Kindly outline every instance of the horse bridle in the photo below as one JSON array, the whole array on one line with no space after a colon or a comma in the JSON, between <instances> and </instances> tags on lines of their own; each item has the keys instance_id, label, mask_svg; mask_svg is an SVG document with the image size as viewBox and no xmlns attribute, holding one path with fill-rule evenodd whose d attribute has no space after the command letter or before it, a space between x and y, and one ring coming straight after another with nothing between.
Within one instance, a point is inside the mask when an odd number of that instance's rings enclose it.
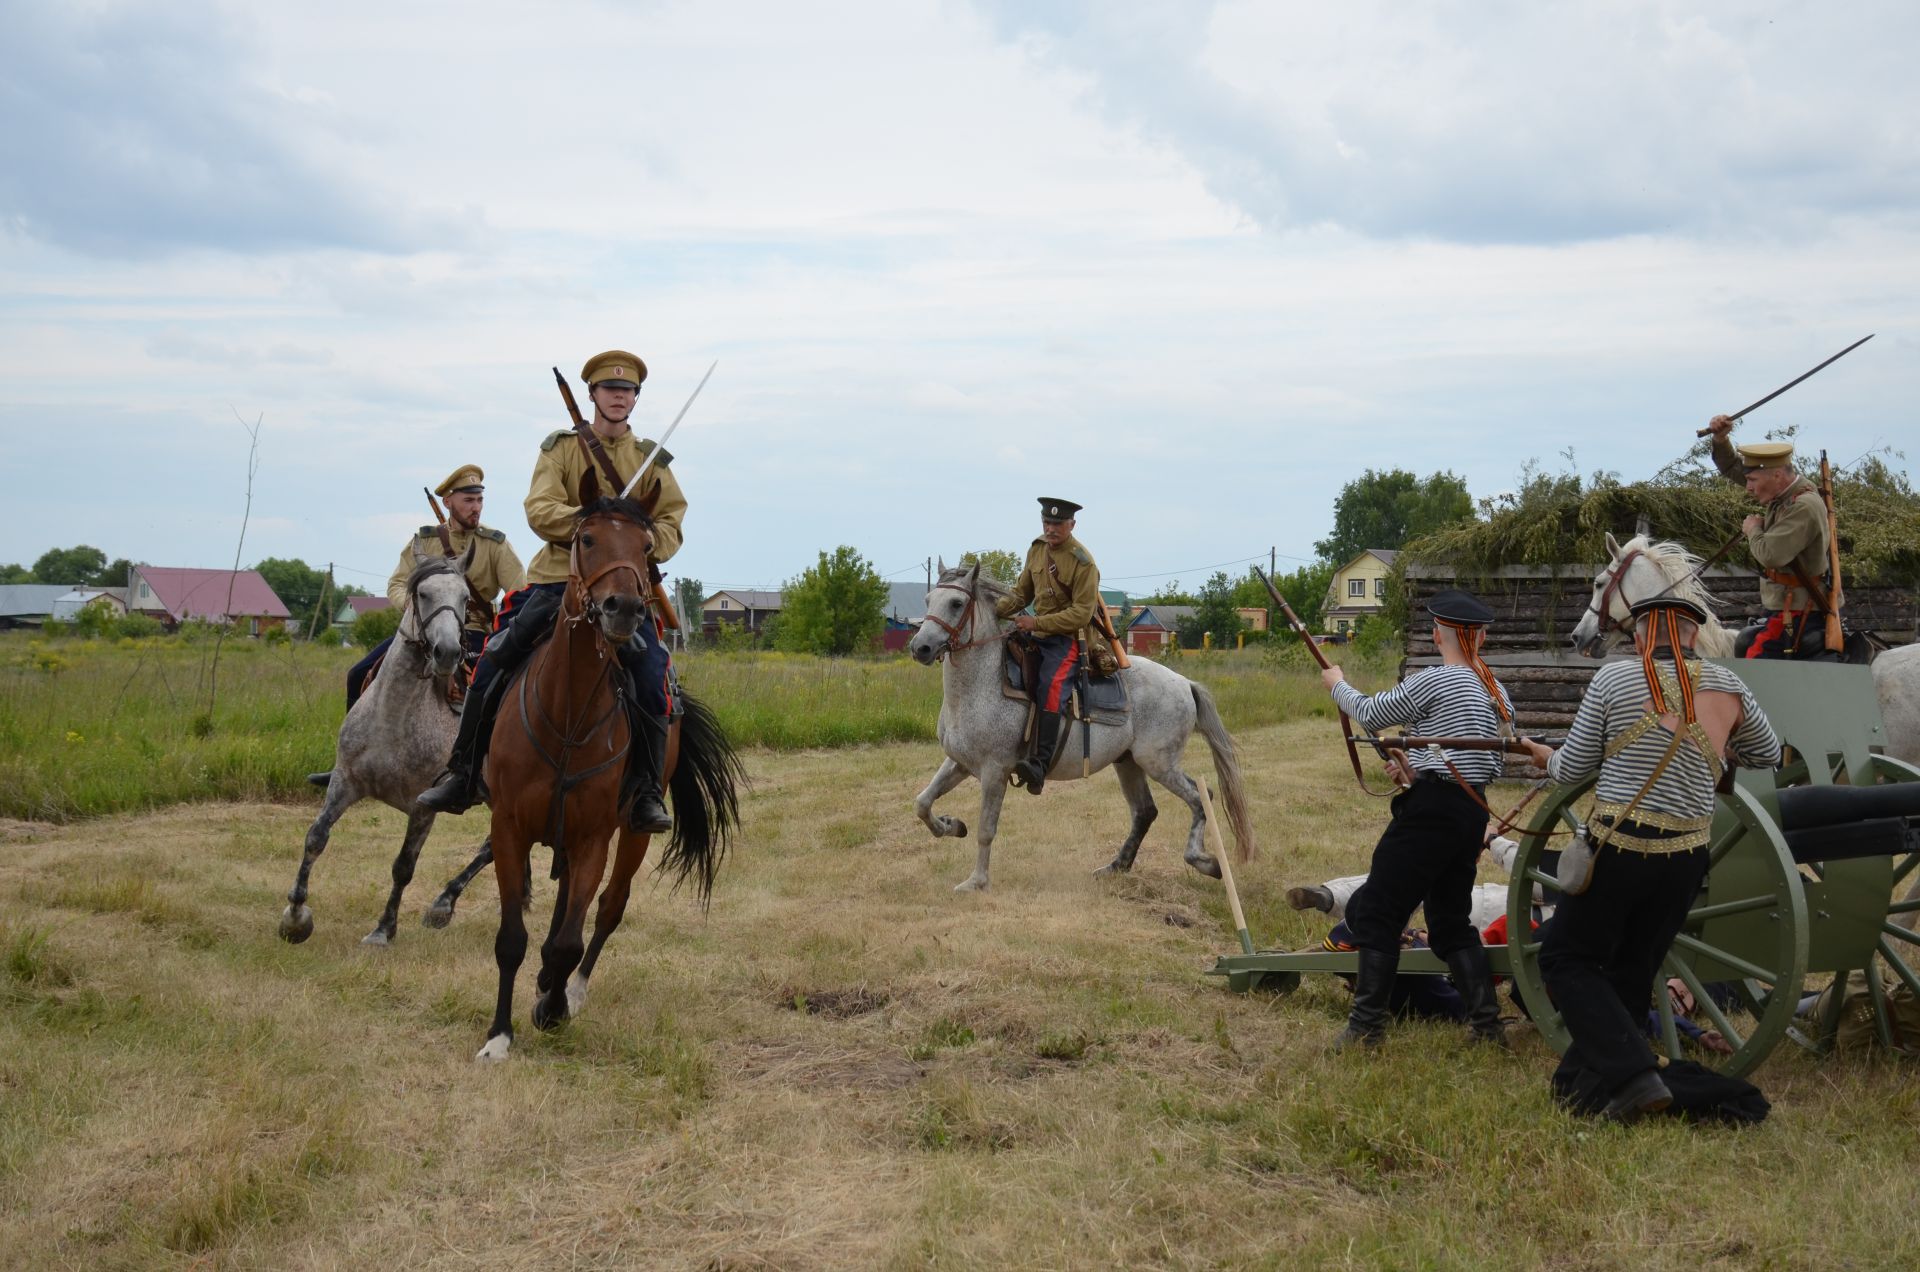
<instances>
[{"instance_id":1,"label":"horse bridle","mask_svg":"<svg viewBox=\"0 0 1920 1272\"><path fill-rule=\"evenodd\" d=\"M1615 561L1607 573L1605 584L1598 597L1590 597L1588 611L1594 615L1597 625L1596 636L1605 636L1610 629L1610 625L1618 626L1610 613L1613 597L1618 593L1627 571L1634 560L1644 554L1640 548L1634 548ZM1669 585L1668 591L1677 586L1677 582Z\"/></svg>"},{"instance_id":2,"label":"horse bridle","mask_svg":"<svg viewBox=\"0 0 1920 1272\"><path fill-rule=\"evenodd\" d=\"M591 588L612 573L624 569L634 574L643 606L652 607L653 599L648 573L629 559L622 557L607 563L589 576L583 578L580 573L579 546L579 532L585 525L584 520L569 546L569 586L575 588L581 604L581 614L577 620L599 624L602 603L591 595ZM651 528L641 525L648 533L651 546Z\"/></svg>"},{"instance_id":3,"label":"horse bridle","mask_svg":"<svg viewBox=\"0 0 1920 1272\"><path fill-rule=\"evenodd\" d=\"M951 590L960 592L968 598L955 624L949 624L930 611L925 615L922 621L931 622L948 634L949 642L944 653L955 653L1005 640L1007 633L1002 630L978 640L963 640L962 631L969 629L978 597L973 590L956 583L936 584L932 591Z\"/></svg>"},{"instance_id":4,"label":"horse bridle","mask_svg":"<svg viewBox=\"0 0 1920 1272\"><path fill-rule=\"evenodd\" d=\"M429 574L409 584L409 605L414 617L414 632L413 636L401 635L403 642L412 647L422 649L426 647L426 630L431 621L442 613L450 613L455 616L457 625L464 626L466 607L442 603L422 615L419 610L419 583L435 574ZM419 674L424 678L430 678L430 671L424 671Z\"/></svg>"}]
</instances>

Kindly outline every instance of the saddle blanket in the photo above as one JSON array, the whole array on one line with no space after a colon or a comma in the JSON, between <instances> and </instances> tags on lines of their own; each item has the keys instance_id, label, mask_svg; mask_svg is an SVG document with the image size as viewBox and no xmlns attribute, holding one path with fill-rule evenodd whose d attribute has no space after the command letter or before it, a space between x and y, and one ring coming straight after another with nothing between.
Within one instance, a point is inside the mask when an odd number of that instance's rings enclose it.
<instances>
[{"instance_id":1,"label":"saddle blanket","mask_svg":"<svg viewBox=\"0 0 1920 1272\"><path fill-rule=\"evenodd\" d=\"M1095 723L1114 725L1125 723L1130 707L1123 675L1083 682L1076 678L1071 688L1076 703L1075 718L1083 716ZM1027 702L1030 698L1025 688L1022 670L1017 662L1009 659L1004 662L1003 696L1009 699Z\"/></svg>"}]
</instances>

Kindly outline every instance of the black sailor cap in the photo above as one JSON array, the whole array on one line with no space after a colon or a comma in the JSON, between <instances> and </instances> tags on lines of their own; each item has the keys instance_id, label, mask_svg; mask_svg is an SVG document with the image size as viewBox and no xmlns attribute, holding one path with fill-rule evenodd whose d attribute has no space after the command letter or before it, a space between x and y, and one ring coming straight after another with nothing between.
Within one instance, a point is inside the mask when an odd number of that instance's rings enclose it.
<instances>
[{"instance_id":1,"label":"black sailor cap","mask_svg":"<svg viewBox=\"0 0 1920 1272\"><path fill-rule=\"evenodd\" d=\"M1631 614L1636 618L1662 609L1675 609L1681 611L1696 622L1704 623L1711 617L1705 606L1694 600L1671 594L1665 594L1633 602L1629 606Z\"/></svg>"},{"instance_id":2,"label":"black sailor cap","mask_svg":"<svg viewBox=\"0 0 1920 1272\"><path fill-rule=\"evenodd\" d=\"M1494 621L1495 615L1492 609L1468 592L1458 589L1448 589L1438 593L1427 602L1426 609L1434 617L1457 625L1472 626L1485 626Z\"/></svg>"}]
</instances>

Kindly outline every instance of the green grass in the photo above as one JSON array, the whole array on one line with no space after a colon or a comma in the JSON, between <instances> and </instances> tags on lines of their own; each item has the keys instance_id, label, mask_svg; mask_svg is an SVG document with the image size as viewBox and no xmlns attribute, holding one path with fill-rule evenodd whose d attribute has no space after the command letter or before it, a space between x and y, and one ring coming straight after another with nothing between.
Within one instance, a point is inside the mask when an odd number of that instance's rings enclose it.
<instances>
[{"instance_id":1,"label":"green grass","mask_svg":"<svg viewBox=\"0 0 1920 1272\"><path fill-rule=\"evenodd\" d=\"M334 740L344 713L344 677L358 650L228 641L219 666L217 702L206 711L214 646L168 638L111 641L0 636L0 817L51 822L207 800L311 802L319 798L304 776L331 766ZM832 659L801 655L694 651L678 658L685 687L715 709L730 738L740 747L790 751L934 740L941 695L941 674L903 657ZM1172 665L1212 689L1229 728L1236 732L1298 718L1333 716L1331 705L1302 651L1274 649L1182 654ZM1378 687L1393 678L1389 664L1363 661L1355 669L1362 687Z\"/></svg>"}]
</instances>

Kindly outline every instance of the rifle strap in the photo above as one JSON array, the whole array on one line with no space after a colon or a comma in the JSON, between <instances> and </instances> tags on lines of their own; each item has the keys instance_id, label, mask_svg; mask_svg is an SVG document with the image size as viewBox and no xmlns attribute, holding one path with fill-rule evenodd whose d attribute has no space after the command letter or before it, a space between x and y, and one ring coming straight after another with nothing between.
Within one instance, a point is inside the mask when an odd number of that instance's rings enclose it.
<instances>
[{"instance_id":1,"label":"rifle strap","mask_svg":"<svg viewBox=\"0 0 1920 1272\"><path fill-rule=\"evenodd\" d=\"M1396 785L1394 789L1387 791L1374 791L1366 783L1356 744L1352 736L1352 723L1347 713L1342 710L1339 714L1339 727L1345 744L1356 781L1360 788L1365 794L1378 798L1390 798L1400 793L1402 788Z\"/></svg>"},{"instance_id":2,"label":"rifle strap","mask_svg":"<svg viewBox=\"0 0 1920 1272\"><path fill-rule=\"evenodd\" d=\"M575 434L592 462L596 464L602 477L608 484L608 494L618 496L625 486L598 436L593 433L591 425L582 427L576 427Z\"/></svg>"}]
</instances>

